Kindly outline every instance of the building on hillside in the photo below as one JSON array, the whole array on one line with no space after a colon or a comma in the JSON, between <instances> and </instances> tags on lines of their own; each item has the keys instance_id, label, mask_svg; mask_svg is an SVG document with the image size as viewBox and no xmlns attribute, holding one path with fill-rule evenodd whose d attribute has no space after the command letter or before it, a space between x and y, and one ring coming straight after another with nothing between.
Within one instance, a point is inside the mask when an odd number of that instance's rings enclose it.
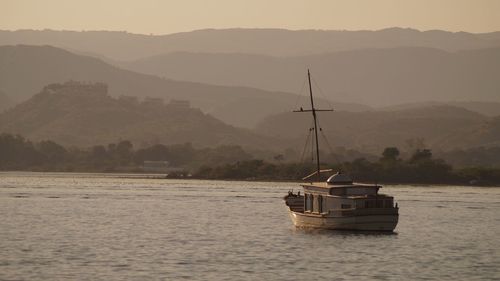
<instances>
[{"instance_id":1,"label":"building on hillside","mask_svg":"<svg viewBox=\"0 0 500 281\"><path fill-rule=\"evenodd\" d=\"M119 98L119 100L125 103L130 104L139 104L139 102L138 97L134 96L122 95Z\"/></svg>"},{"instance_id":2,"label":"building on hillside","mask_svg":"<svg viewBox=\"0 0 500 281\"><path fill-rule=\"evenodd\" d=\"M190 107L190 101L186 100L182 100L172 99L172 101L171 99L167 105L169 108L182 109L189 109Z\"/></svg>"},{"instance_id":3,"label":"building on hillside","mask_svg":"<svg viewBox=\"0 0 500 281\"><path fill-rule=\"evenodd\" d=\"M108 88L107 84L98 82L97 83L73 81L68 81L62 84L56 83L50 84L44 87L44 91L46 91L50 93L61 92L69 94L78 95L82 94L87 95L102 96L106 96L108 92Z\"/></svg>"},{"instance_id":4,"label":"building on hillside","mask_svg":"<svg viewBox=\"0 0 500 281\"><path fill-rule=\"evenodd\" d=\"M163 105L164 101L162 98L149 97L145 97L143 101L142 100L142 105L151 106L159 106Z\"/></svg>"}]
</instances>

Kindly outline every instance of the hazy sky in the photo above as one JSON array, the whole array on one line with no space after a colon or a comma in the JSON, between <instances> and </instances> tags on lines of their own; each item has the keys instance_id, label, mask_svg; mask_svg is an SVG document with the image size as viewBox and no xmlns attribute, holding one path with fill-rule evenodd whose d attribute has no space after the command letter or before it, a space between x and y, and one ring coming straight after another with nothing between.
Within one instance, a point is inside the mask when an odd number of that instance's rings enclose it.
<instances>
[{"instance_id":1,"label":"hazy sky","mask_svg":"<svg viewBox=\"0 0 500 281\"><path fill-rule=\"evenodd\" d=\"M416 28L421 30L438 29L453 31L487 32L500 30L500 0L245 0L139 0L135 1L127 0L0 0L0 29L14 30L19 29L92 30L123 30L135 33L154 34L164 34L208 28L230 28L234 27L259 28L314 29L342 29L353 30L366 29L373 30L396 26Z\"/></svg>"}]
</instances>

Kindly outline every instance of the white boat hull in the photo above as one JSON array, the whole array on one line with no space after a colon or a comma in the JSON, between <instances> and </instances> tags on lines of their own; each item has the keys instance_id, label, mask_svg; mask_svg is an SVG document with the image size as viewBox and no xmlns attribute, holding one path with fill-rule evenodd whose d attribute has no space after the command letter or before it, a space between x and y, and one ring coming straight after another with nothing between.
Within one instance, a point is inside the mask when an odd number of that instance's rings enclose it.
<instances>
[{"instance_id":1,"label":"white boat hull","mask_svg":"<svg viewBox=\"0 0 500 281\"><path fill-rule=\"evenodd\" d=\"M313 228L337 230L349 230L372 231L393 231L398 223L398 216L397 212L393 214L382 214L360 215L338 217L315 214L296 212L290 210L289 213L292 220L295 226L301 228Z\"/></svg>"}]
</instances>

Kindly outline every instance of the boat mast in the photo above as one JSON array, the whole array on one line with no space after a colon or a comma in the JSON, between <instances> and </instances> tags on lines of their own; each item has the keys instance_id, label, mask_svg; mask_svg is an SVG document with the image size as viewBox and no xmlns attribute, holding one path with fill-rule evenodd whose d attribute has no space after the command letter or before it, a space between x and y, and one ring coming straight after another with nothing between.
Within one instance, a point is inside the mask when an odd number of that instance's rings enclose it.
<instances>
[{"instance_id":1,"label":"boat mast","mask_svg":"<svg viewBox=\"0 0 500 281\"><path fill-rule=\"evenodd\" d=\"M315 144L316 146L316 161L317 169L316 173L319 182L321 178L320 172L321 174L320 166L319 151L318 132L317 117L316 113L320 111L333 111L333 109L316 109L314 106L313 94L312 92L311 77L309 69L308 70L308 74L309 90L310 94L311 110L308 109L304 110L301 106L300 110L295 110L292 112L312 112L314 121ZM307 178L311 177L314 173L306 177Z\"/></svg>"},{"instance_id":2,"label":"boat mast","mask_svg":"<svg viewBox=\"0 0 500 281\"><path fill-rule=\"evenodd\" d=\"M311 108L312 113L314 121L315 142L316 146L316 156L317 172L317 176L319 182L321 180L320 169L319 148L317 123L316 110L314 106L314 102L313 97L311 82L310 70L308 68L308 79L310 96Z\"/></svg>"}]
</instances>

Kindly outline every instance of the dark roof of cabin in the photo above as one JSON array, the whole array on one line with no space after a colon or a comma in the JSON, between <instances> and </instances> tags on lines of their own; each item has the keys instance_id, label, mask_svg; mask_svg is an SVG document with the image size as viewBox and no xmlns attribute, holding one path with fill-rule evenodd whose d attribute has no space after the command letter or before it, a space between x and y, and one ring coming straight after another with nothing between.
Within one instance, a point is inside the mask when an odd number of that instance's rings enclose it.
<instances>
[{"instance_id":1,"label":"dark roof of cabin","mask_svg":"<svg viewBox=\"0 0 500 281\"><path fill-rule=\"evenodd\" d=\"M334 188L338 188L357 187L378 188L379 188L383 187L382 186L374 184L354 183L348 184L330 184L326 182L316 182L312 183L305 183L301 185L304 187L309 187L328 188L326 189Z\"/></svg>"}]
</instances>

